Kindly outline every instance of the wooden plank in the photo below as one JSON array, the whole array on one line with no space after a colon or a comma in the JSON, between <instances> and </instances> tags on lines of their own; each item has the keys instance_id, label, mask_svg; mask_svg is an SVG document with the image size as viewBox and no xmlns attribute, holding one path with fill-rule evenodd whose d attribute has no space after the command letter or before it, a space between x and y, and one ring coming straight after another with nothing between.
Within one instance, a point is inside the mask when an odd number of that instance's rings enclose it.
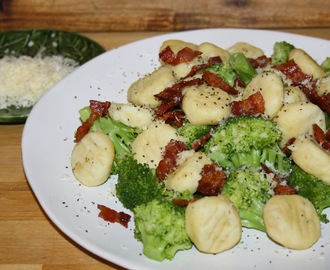
<instances>
[{"instance_id":1,"label":"wooden plank","mask_svg":"<svg viewBox=\"0 0 330 270\"><path fill-rule=\"evenodd\" d=\"M164 1L144 0L109 0L92 0L88 1L72 0L61 1L47 0L1 0L0 5L0 31L22 28L54 28L75 31L95 32L104 31L167 31L217 27L254 28L272 28L330 27L330 1L310 0L228 0L185 1L171 0Z\"/></svg>"}]
</instances>

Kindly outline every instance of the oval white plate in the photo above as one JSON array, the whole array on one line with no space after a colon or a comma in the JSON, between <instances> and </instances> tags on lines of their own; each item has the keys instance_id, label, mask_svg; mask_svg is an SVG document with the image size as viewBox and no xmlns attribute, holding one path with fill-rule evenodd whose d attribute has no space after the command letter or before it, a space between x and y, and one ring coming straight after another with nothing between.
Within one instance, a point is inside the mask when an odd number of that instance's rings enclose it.
<instances>
[{"instance_id":1,"label":"oval white plate","mask_svg":"<svg viewBox=\"0 0 330 270\"><path fill-rule=\"evenodd\" d=\"M214 43L223 48L227 48L238 41L245 41L263 49L267 55L271 55L273 46L276 41L286 41L307 51L320 63L330 54L330 41L302 36L270 31L231 29L208 29L175 33L155 37L133 43L108 52L92 60L79 68L50 90L36 105L28 118L24 129L22 143L23 164L29 182L42 207L50 218L66 235L91 252L109 261L130 269L204 269L261 269L326 269L330 264L330 224L323 225L321 238L312 248L302 251L295 251L283 248L270 241L265 234L257 231L244 229L241 243L231 250L217 255L208 255L200 253L194 249L177 253L173 261L155 262L142 256L142 245L134 239L133 228L134 223L132 221L127 229L118 224L108 224L98 217L97 204L103 204L119 211L124 210L113 194L114 180L110 179L107 183L99 187L92 188L79 185L71 173L70 162L70 155L73 147L74 133L79 124L78 110L89 103L90 99L126 102L126 91L131 83L140 76L154 70L158 65L158 50L163 41L169 39L180 39L198 44L206 41Z\"/></svg>"}]
</instances>

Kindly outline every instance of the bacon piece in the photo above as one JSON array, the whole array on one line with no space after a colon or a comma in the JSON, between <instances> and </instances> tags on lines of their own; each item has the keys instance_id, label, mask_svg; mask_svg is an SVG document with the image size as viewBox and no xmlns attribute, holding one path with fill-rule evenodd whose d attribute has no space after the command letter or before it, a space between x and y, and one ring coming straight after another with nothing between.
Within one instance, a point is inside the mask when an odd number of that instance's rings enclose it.
<instances>
[{"instance_id":1,"label":"bacon piece","mask_svg":"<svg viewBox=\"0 0 330 270\"><path fill-rule=\"evenodd\" d=\"M186 146L185 142L172 140L166 145L162 160L159 163L156 169L156 176L159 181L163 181L167 175L175 170L177 166L177 158L179 153L185 150L186 150Z\"/></svg>"},{"instance_id":2,"label":"bacon piece","mask_svg":"<svg viewBox=\"0 0 330 270\"><path fill-rule=\"evenodd\" d=\"M198 51L196 51L188 47L186 47L178 51L176 55L175 54L172 49L168 46L167 45L159 54L159 58L164 62L171 65L177 65L181 63L191 62L194 58L202 54L202 52Z\"/></svg>"},{"instance_id":3,"label":"bacon piece","mask_svg":"<svg viewBox=\"0 0 330 270\"><path fill-rule=\"evenodd\" d=\"M297 192L296 188L290 186L286 184L286 180L284 179L282 179L268 168L265 164L261 164L261 166L264 172L267 174L273 173L274 175L273 179L276 184L276 185L273 190L274 190L275 195L289 195L296 194Z\"/></svg>"},{"instance_id":4,"label":"bacon piece","mask_svg":"<svg viewBox=\"0 0 330 270\"><path fill-rule=\"evenodd\" d=\"M182 80L165 89L159 93L155 95L156 98L161 101L161 105L157 108L156 113L157 115L161 115L167 111L182 104L182 100L183 96L182 91L185 87L190 86L199 85L203 83L203 80L199 78L194 78L196 79L186 80Z\"/></svg>"},{"instance_id":5,"label":"bacon piece","mask_svg":"<svg viewBox=\"0 0 330 270\"><path fill-rule=\"evenodd\" d=\"M222 63L222 59L218 56L214 56L216 57L211 57L209 58L207 63L199 65L197 65L193 66L190 72L183 78L181 79L186 79L186 78L194 76L198 72L203 70L215 64L220 64Z\"/></svg>"},{"instance_id":6,"label":"bacon piece","mask_svg":"<svg viewBox=\"0 0 330 270\"><path fill-rule=\"evenodd\" d=\"M247 98L247 99L239 101L234 101L230 103L231 111L235 116L246 115L255 115L264 113L265 109L265 104L264 99L260 92L261 91L258 91Z\"/></svg>"},{"instance_id":7,"label":"bacon piece","mask_svg":"<svg viewBox=\"0 0 330 270\"><path fill-rule=\"evenodd\" d=\"M229 94L233 95L237 95L238 94L238 90L233 87L226 82L220 77L218 76L214 73L207 70L206 69L203 73L202 77L206 82L209 85L213 87L216 87L221 88L221 89Z\"/></svg>"},{"instance_id":8,"label":"bacon piece","mask_svg":"<svg viewBox=\"0 0 330 270\"><path fill-rule=\"evenodd\" d=\"M237 87L244 87L245 86L244 82L239 78L241 77L236 77L234 84L235 89Z\"/></svg>"},{"instance_id":9,"label":"bacon piece","mask_svg":"<svg viewBox=\"0 0 330 270\"><path fill-rule=\"evenodd\" d=\"M182 91L181 91L184 86L182 86L184 85L179 83L167 88L155 96L158 99L162 101L160 106L156 109L156 114L157 116L161 116L168 111L173 109L181 105L182 103L183 96Z\"/></svg>"},{"instance_id":10,"label":"bacon piece","mask_svg":"<svg viewBox=\"0 0 330 270\"><path fill-rule=\"evenodd\" d=\"M311 102L317 105L324 111L330 114L330 94L328 94L321 96L315 91L316 85L316 81L310 76L304 73L294 61L295 60L290 60L285 63L278 65L272 66L276 69L280 71L291 80L293 85L299 87L309 100Z\"/></svg>"},{"instance_id":11,"label":"bacon piece","mask_svg":"<svg viewBox=\"0 0 330 270\"><path fill-rule=\"evenodd\" d=\"M97 207L100 211L99 215L97 216L107 221L113 223L118 223L125 227L126 229L128 226L128 224L131 218L131 216L130 215L123 212L117 212L117 211L103 205L98 204Z\"/></svg>"},{"instance_id":12,"label":"bacon piece","mask_svg":"<svg viewBox=\"0 0 330 270\"><path fill-rule=\"evenodd\" d=\"M329 129L327 133L326 133L316 124L313 124L312 127L313 127L313 131L316 141L320 144L322 148L329 151L330 149L330 139L329 141L326 135L327 134L328 134L329 137Z\"/></svg>"},{"instance_id":13,"label":"bacon piece","mask_svg":"<svg viewBox=\"0 0 330 270\"><path fill-rule=\"evenodd\" d=\"M287 185L279 184L278 185L274 187L274 191L275 195L292 195L297 193L297 190L293 187Z\"/></svg>"},{"instance_id":14,"label":"bacon piece","mask_svg":"<svg viewBox=\"0 0 330 270\"><path fill-rule=\"evenodd\" d=\"M169 111L163 114L161 118L164 122L173 126L180 127L183 125L185 118L185 114L183 111L177 110L171 110L173 111Z\"/></svg>"},{"instance_id":15,"label":"bacon piece","mask_svg":"<svg viewBox=\"0 0 330 270\"><path fill-rule=\"evenodd\" d=\"M250 58L248 59L254 69L260 68L264 68L265 67L269 64L271 63L271 58L266 56L267 55L264 55L260 56L254 59Z\"/></svg>"},{"instance_id":16,"label":"bacon piece","mask_svg":"<svg viewBox=\"0 0 330 270\"><path fill-rule=\"evenodd\" d=\"M198 183L198 186L197 191L205 195L210 196L215 196L219 194L226 181L227 177L224 171L215 163L211 164L205 164L203 168L201 174L202 177Z\"/></svg>"},{"instance_id":17,"label":"bacon piece","mask_svg":"<svg viewBox=\"0 0 330 270\"><path fill-rule=\"evenodd\" d=\"M325 136L326 140L330 141L330 129L328 129L325 134Z\"/></svg>"},{"instance_id":18,"label":"bacon piece","mask_svg":"<svg viewBox=\"0 0 330 270\"><path fill-rule=\"evenodd\" d=\"M88 132L96 119L103 116L107 115L109 108L111 104L109 101L103 102L94 100L90 100L90 105L91 113L88 119L85 121L77 128L75 136L75 142L79 142Z\"/></svg>"},{"instance_id":19,"label":"bacon piece","mask_svg":"<svg viewBox=\"0 0 330 270\"><path fill-rule=\"evenodd\" d=\"M319 125L315 124L312 125L313 129L313 132L316 140L320 143L322 143L325 139L325 134L323 130L321 129Z\"/></svg>"},{"instance_id":20,"label":"bacon piece","mask_svg":"<svg viewBox=\"0 0 330 270\"><path fill-rule=\"evenodd\" d=\"M293 144L295 142L296 138L292 138L288 140L281 150L282 150L283 153L288 156L291 154L291 149L290 151L289 146Z\"/></svg>"},{"instance_id":21,"label":"bacon piece","mask_svg":"<svg viewBox=\"0 0 330 270\"><path fill-rule=\"evenodd\" d=\"M315 90L315 89L310 90L308 89L303 90L303 91L310 101L315 104L319 106L321 109L329 114L330 114L330 93L322 96L319 96Z\"/></svg>"},{"instance_id":22,"label":"bacon piece","mask_svg":"<svg viewBox=\"0 0 330 270\"><path fill-rule=\"evenodd\" d=\"M174 124L177 126L181 126L183 122L182 120L185 114L181 111L173 113L172 112L181 107L183 97L182 90L188 86L199 85L203 83L203 80L199 78L195 78L190 80L184 81L183 80L165 89L159 93L154 96L161 101L161 105L155 110L156 117L170 124Z\"/></svg>"},{"instance_id":23,"label":"bacon piece","mask_svg":"<svg viewBox=\"0 0 330 270\"><path fill-rule=\"evenodd\" d=\"M210 130L209 132L200 138L194 141L191 146L191 149L196 151L197 150L204 146L207 142L212 136L212 132Z\"/></svg>"},{"instance_id":24,"label":"bacon piece","mask_svg":"<svg viewBox=\"0 0 330 270\"><path fill-rule=\"evenodd\" d=\"M302 82L303 81L307 80L311 80L311 77L302 72L302 71L298 65L297 65L293 59L282 64L276 65L273 66L273 67L281 72L287 77L291 80L293 85L296 86L300 85Z\"/></svg>"},{"instance_id":25,"label":"bacon piece","mask_svg":"<svg viewBox=\"0 0 330 270\"><path fill-rule=\"evenodd\" d=\"M185 207L188 206L189 203L194 202L198 200L198 198L194 198L190 200L184 199L173 198L172 201L175 205L181 206Z\"/></svg>"}]
</instances>

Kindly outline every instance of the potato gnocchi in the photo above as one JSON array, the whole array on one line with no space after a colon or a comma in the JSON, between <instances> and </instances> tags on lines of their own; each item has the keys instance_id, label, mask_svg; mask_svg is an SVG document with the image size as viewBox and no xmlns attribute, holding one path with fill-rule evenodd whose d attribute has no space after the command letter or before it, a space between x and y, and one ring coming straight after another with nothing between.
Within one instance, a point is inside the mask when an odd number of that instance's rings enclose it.
<instances>
[{"instance_id":1,"label":"potato gnocchi","mask_svg":"<svg viewBox=\"0 0 330 270\"><path fill-rule=\"evenodd\" d=\"M206 253L220 253L233 247L238 243L241 238L241 234L242 230L240 218L238 212L232 202L223 196L212 196L208 197L205 197L189 204L186 209L186 229L189 236L199 251Z\"/></svg>"},{"instance_id":2,"label":"potato gnocchi","mask_svg":"<svg viewBox=\"0 0 330 270\"><path fill-rule=\"evenodd\" d=\"M268 200L264 208L264 218L267 234L276 242L288 248L301 250L302 249L306 249L312 246L319 239L321 232L320 221L317 213L314 207L310 201L298 195L277 195Z\"/></svg>"}]
</instances>

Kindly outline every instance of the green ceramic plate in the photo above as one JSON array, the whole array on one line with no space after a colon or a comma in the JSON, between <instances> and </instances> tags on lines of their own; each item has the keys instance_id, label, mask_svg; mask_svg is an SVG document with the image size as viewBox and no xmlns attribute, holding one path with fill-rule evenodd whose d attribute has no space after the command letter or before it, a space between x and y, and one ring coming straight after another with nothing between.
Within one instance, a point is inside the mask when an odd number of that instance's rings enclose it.
<instances>
[{"instance_id":1,"label":"green ceramic plate","mask_svg":"<svg viewBox=\"0 0 330 270\"><path fill-rule=\"evenodd\" d=\"M78 34L70 32L45 29L35 29L31 30L20 30L4 32L0 32L0 59L6 55L17 56L25 55L33 57L42 49L42 56L61 55L65 57L73 59L81 65L106 51L105 49L97 43L90 39ZM18 108L11 106L4 109L0 109L0 123L24 123L32 107L28 108Z\"/></svg>"}]
</instances>

